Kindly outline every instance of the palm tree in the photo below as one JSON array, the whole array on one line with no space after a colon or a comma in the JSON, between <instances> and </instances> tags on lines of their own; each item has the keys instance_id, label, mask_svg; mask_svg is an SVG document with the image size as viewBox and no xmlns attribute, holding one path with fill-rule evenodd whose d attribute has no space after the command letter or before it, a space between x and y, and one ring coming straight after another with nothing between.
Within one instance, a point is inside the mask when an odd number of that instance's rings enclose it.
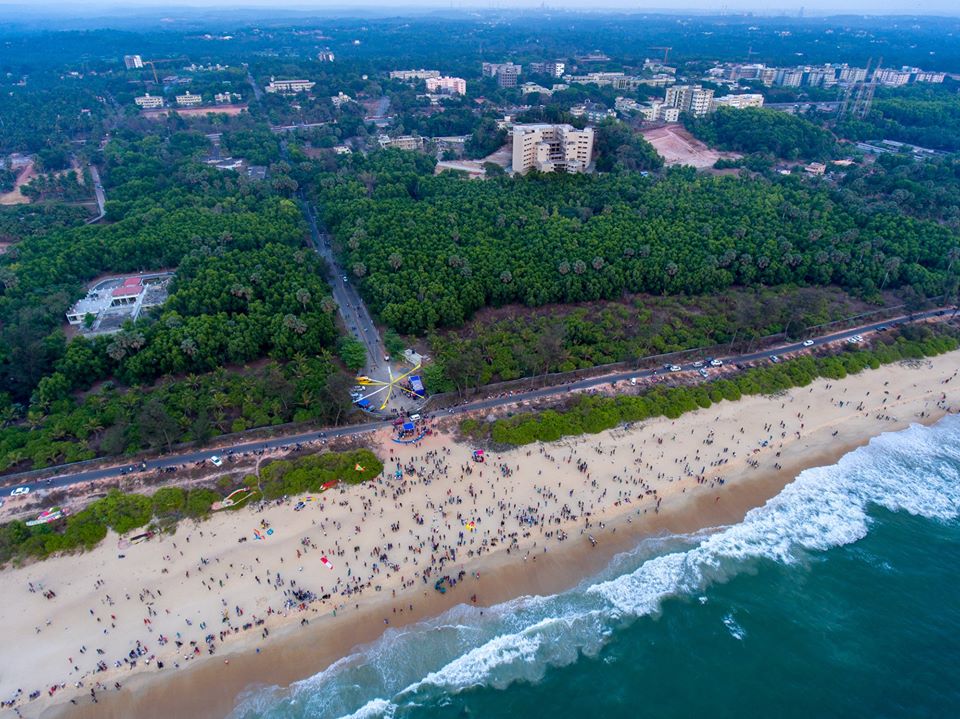
<instances>
[{"instance_id":1,"label":"palm tree","mask_svg":"<svg viewBox=\"0 0 960 719\"><path fill-rule=\"evenodd\" d=\"M297 301L302 305L305 311L307 306L311 300L311 295L309 291L303 288L299 288L301 289L296 290L295 296Z\"/></svg>"},{"instance_id":2,"label":"palm tree","mask_svg":"<svg viewBox=\"0 0 960 719\"><path fill-rule=\"evenodd\" d=\"M402 266L403 262L403 256L395 252L390 254L388 258L388 262L391 268L396 271Z\"/></svg>"}]
</instances>

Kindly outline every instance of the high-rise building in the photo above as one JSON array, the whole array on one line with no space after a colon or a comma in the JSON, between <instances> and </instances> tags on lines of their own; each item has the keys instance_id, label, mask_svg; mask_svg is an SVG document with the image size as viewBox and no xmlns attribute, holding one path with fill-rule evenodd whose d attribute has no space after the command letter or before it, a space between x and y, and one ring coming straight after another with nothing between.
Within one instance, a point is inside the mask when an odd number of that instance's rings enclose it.
<instances>
[{"instance_id":1,"label":"high-rise building","mask_svg":"<svg viewBox=\"0 0 960 719\"><path fill-rule=\"evenodd\" d=\"M126 69L138 69L143 67L143 63L142 59L140 55L125 55L123 59L124 63Z\"/></svg>"},{"instance_id":2,"label":"high-rise building","mask_svg":"<svg viewBox=\"0 0 960 719\"><path fill-rule=\"evenodd\" d=\"M466 95L466 83L464 79L456 77L437 77L426 79L425 84L428 92L441 92L451 94Z\"/></svg>"},{"instance_id":3,"label":"high-rise building","mask_svg":"<svg viewBox=\"0 0 960 719\"><path fill-rule=\"evenodd\" d=\"M696 116L707 114L710 110L714 90L706 89L699 85L679 85L667 88L664 102L664 106L676 108L682 112L689 112Z\"/></svg>"},{"instance_id":4,"label":"high-rise building","mask_svg":"<svg viewBox=\"0 0 960 719\"><path fill-rule=\"evenodd\" d=\"M558 172L578 173L586 171L592 160L594 133L592 128L577 130L572 125L532 124L518 125L514 124L512 132L513 143L512 154L512 166L515 173L523 174L534 168L543 172Z\"/></svg>"},{"instance_id":5,"label":"high-rise building","mask_svg":"<svg viewBox=\"0 0 960 719\"><path fill-rule=\"evenodd\" d=\"M513 63L490 63L484 62L482 65L482 73L484 77L494 77L500 87L516 87L518 83L518 77L521 72L521 66Z\"/></svg>"},{"instance_id":6,"label":"high-rise building","mask_svg":"<svg viewBox=\"0 0 960 719\"><path fill-rule=\"evenodd\" d=\"M543 74L558 78L562 76L565 70L565 63L560 61L554 61L552 62L538 62L530 63L530 72L534 74Z\"/></svg>"}]
</instances>

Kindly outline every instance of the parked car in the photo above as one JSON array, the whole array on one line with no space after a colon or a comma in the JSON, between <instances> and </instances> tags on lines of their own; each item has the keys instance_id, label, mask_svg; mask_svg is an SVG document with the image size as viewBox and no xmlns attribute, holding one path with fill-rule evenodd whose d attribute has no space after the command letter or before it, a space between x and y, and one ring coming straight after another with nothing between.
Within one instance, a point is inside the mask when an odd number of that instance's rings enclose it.
<instances>
[{"instance_id":1,"label":"parked car","mask_svg":"<svg viewBox=\"0 0 960 719\"><path fill-rule=\"evenodd\" d=\"M692 366L695 368L701 368L705 365L703 361L695 361Z\"/></svg>"},{"instance_id":2,"label":"parked car","mask_svg":"<svg viewBox=\"0 0 960 719\"><path fill-rule=\"evenodd\" d=\"M770 361L775 364L779 363L780 362L780 358L775 355L770 356Z\"/></svg>"},{"instance_id":3,"label":"parked car","mask_svg":"<svg viewBox=\"0 0 960 719\"><path fill-rule=\"evenodd\" d=\"M31 488L22 486L14 489L10 492L10 496L16 496L25 495L29 493Z\"/></svg>"},{"instance_id":4,"label":"parked car","mask_svg":"<svg viewBox=\"0 0 960 719\"><path fill-rule=\"evenodd\" d=\"M223 462L222 458L216 455L215 455L210 458L211 463L215 466L218 467L222 466Z\"/></svg>"},{"instance_id":5,"label":"parked car","mask_svg":"<svg viewBox=\"0 0 960 719\"><path fill-rule=\"evenodd\" d=\"M670 365L668 369L672 372L676 372L681 371L682 367L679 365Z\"/></svg>"},{"instance_id":6,"label":"parked car","mask_svg":"<svg viewBox=\"0 0 960 719\"><path fill-rule=\"evenodd\" d=\"M719 359L710 359L709 363L711 367L719 367L723 365L723 361Z\"/></svg>"},{"instance_id":7,"label":"parked car","mask_svg":"<svg viewBox=\"0 0 960 719\"><path fill-rule=\"evenodd\" d=\"M698 368L698 372L703 378L707 378L709 376L709 372L704 368L700 368L699 370Z\"/></svg>"}]
</instances>

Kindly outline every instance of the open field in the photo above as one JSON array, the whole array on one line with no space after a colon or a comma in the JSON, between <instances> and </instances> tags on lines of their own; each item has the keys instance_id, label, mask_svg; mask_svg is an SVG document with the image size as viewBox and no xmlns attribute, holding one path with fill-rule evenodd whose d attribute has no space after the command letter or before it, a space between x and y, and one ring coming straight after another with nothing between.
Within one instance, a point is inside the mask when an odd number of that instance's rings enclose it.
<instances>
[{"instance_id":1,"label":"open field","mask_svg":"<svg viewBox=\"0 0 960 719\"><path fill-rule=\"evenodd\" d=\"M176 113L182 116L197 116L213 114L224 114L232 116L238 115L243 111L247 110L248 105L223 105L219 106L215 106L188 108L167 108L152 110L143 110L140 115L149 119L158 119L172 112Z\"/></svg>"},{"instance_id":2,"label":"open field","mask_svg":"<svg viewBox=\"0 0 960 719\"><path fill-rule=\"evenodd\" d=\"M25 204L30 202L29 198L22 194L21 188L30 182L36 176L35 165L32 161L25 166L17 178L14 189L11 192L0 194L0 205L8 205Z\"/></svg>"},{"instance_id":3,"label":"open field","mask_svg":"<svg viewBox=\"0 0 960 719\"><path fill-rule=\"evenodd\" d=\"M717 151L710 148L705 144L695 138L680 125L667 125L662 127L646 130L641 133L647 141L651 143L667 165L689 165L699 169L710 168L719 158L735 159L743 156L737 153Z\"/></svg>"}]
</instances>

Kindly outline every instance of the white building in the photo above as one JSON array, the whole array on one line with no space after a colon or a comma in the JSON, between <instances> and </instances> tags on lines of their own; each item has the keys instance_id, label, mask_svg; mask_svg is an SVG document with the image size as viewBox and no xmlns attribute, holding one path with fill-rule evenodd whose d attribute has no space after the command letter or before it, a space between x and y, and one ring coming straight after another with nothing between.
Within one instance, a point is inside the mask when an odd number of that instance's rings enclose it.
<instances>
[{"instance_id":1,"label":"white building","mask_svg":"<svg viewBox=\"0 0 960 719\"><path fill-rule=\"evenodd\" d=\"M462 95L466 95L466 83L464 79L458 77L454 77L440 76L442 77L427 78L425 82L427 92L437 92Z\"/></svg>"},{"instance_id":2,"label":"white building","mask_svg":"<svg viewBox=\"0 0 960 719\"><path fill-rule=\"evenodd\" d=\"M391 138L387 135L383 134L378 137L378 142L382 148L393 148L410 151L422 149L423 145L423 137L408 135Z\"/></svg>"},{"instance_id":3,"label":"white building","mask_svg":"<svg viewBox=\"0 0 960 719\"><path fill-rule=\"evenodd\" d=\"M162 108L164 105L164 98L157 96L152 96L148 93L143 96L136 97L134 101L139 107L146 109Z\"/></svg>"},{"instance_id":4,"label":"white building","mask_svg":"<svg viewBox=\"0 0 960 719\"><path fill-rule=\"evenodd\" d=\"M738 109L763 107L764 102L764 98L762 94L751 94L744 94L728 95L715 98L712 103L712 109L723 106Z\"/></svg>"},{"instance_id":5,"label":"white building","mask_svg":"<svg viewBox=\"0 0 960 719\"><path fill-rule=\"evenodd\" d=\"M677 85L666 90L664 105L678 109L682 112L689 112L696 116L702 116L710 111L713 98L713 90L704 88L699 85Z\"/></svg>"},{"instance_id":6,"label":"white building","mask_svg":"<svg viewBox=\"0 0 960 719\"><path fill-rule=\"evenodd\" d=\"M482 62L482 75L485 77L494 77L500 87L516 87L518 83L518 78L521 73L521 66L513 63L494 63Z\"/></svg>"},{"instance_id":7,"label":"white building","mask_svg":"<svg viewBox=\"0 0 960 719\"><path fill-rule=\"evenodd\" d=\"M126 69L138 69L143 67L143 63L142 59L140 55L125 55L123 59L124 63Z\"/></svg>"},{"instance_id":8,"label":"white building","mask_svg":"<svg viewBox=\"0 0 960 719\"><path fill-rule=\"evenodd\" d=\"M578 130L567 124L556 125L548 124L513 125L512 167L514 172L522 174L534 169L544 172L562 172L577 173L586 171L592 160L594 133L593 129L589 128Z\"/></svg>"},{"instance_id":9,"label":"white building","mask_svg":"<svg viewBox=\"0 0 960 719\"><path fill-rule=\"evenodd\" d=\"M536 83L530 82L526 82L521 85L520 89L522 94L527 94L536 93L548 96L552 95L553 90L544 87Z\"/></svg>"},{"instance_id":10,"label":"white building","mask_svg":"<svg viewBox=\"0 0 960 719\"><path fill-rule=\"evenodd\" d=\"M315 83L311 81L298 79L288 80L277 80L271 77L271 82L265 87L266 91L270 93L287 94L295 94L308 91L314 87Z\"/></svg>"},{"instance_id":11,"label":"white building","mask_svg":"<svg viewBox=\"0 0 960 719\"><path fill-rule=\"evenodd\" d=\"M560 61L554 61L552 62L535 62L530 64L530 72L533 74L543 74L558 78L562 76L565 70L565 63Z\"/></svg>"},{"instance_id":12,"label":"white building","mask_svg":"<svg viewBox=\"0 0 960 719\"><path fill-rule=\"evenodd\" d=\"M243 97L237 93L226 92L224 93L218 93L214 95L214 100L216 104L229 104L236 101L240 101Z\"/></svg>"},{"instance_id":13,"label":"white building","mask_svg":"<svg viewBox=\"0 0 960 719\"><path fill-rule=\"evenodd\" d=\"M202 96L197 94L192 94L188 92L184 94L175 96L176 101L178 106L187 107L197 106L202 104L203 100Z\"/></svg>"},{"instance_id":14,"label":"white building","mask_svg":"<svg viewBox=\"0 0 960 719\"><path fill-rule=\"evenodd\" d=\"M679 121L680 108L674 107L670 107L659 101L653 101L645 105L641 106L639 110L645 122L661 122L674 123Z\"/></svg>"},{"instance_id":15,"label":"white building","mask_svg":"<svg viewBox=\"0 0 960 719\"><path fill-rule=\"evenodd\" d=\"M392 79L396 79L404 81L423 80L434 78L438 78L442 75L439 70L432 70L420 69L418 70L401 70L391 71L388 76Z\"/></svg>"},{"instance_id":16,"label":"white building","mask_svg":"<svg viewBox=\"0 0 960 719\"><path fill-rule=\"evenodd\" d=\"M321 51L317 54L317 58L319 62L334 62L335 58L335 54L328 49Z\"/></svg>"},{"instance_id":17,"label":"white building","mask_svg":"<svg viewBox=\"0 0 960 719\"><path fill-rule=\"evenodd\" d=\"M355 100L341 91L335 96L331 96L330 99L334 106L338 109L342 107L343 105L354 101Z\"/></svg>"},{"instance_id":18,"label":"white building","mask_svg":"<svg viewBox=\"0 0 960 719\"><path fill-rule=\"evenodd\" d=\"M570 115L574 117L585 117L589 122L598 123L612 117L616 117L616 111L590 102L579 105L572 106L569 111Z\"/></svg>"}]
</instances>

